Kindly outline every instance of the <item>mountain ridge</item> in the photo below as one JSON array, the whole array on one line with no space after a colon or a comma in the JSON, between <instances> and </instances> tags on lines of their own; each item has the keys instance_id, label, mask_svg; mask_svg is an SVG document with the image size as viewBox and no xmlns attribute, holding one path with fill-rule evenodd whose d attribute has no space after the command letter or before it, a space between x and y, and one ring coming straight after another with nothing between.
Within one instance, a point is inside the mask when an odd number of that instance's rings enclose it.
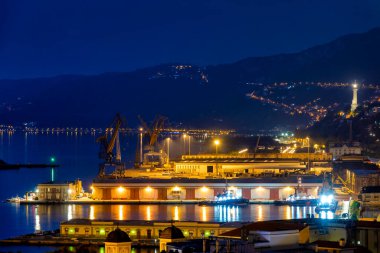
<instances>
[{"instance_id":1,"label":"mountain ridge","mask_svg":"<svg viewBox=\"0 0 380 253\"><path fill-rule=\"evenodd\" d=\"M275 55L266 57L249 57L233 63L210 66L201 66L177 63L159 65L128 72L107 72L95 75L60 75L52 77L12 80L0 80L2 91L0 95L0 123L15 122L36 121L43 125L62 125L66 124L105 125L117 111L123 113L134 119L138 113L152 119L155 114L164 114L177 125L201 127L268 128L279 126L293 127L305 124L306 119L298 116L290 117L274 110L271 106L261 104L248 98L246 94L258 89L244 84L255 82L267 84L278 82L320 81L335 82L354 81L380 83L380 47L380 28L375 28L365 33L346 35L336 39L329 43L313 47L296 53ZM329 92L319 91L320 96L330 96Z\"/></svg>"}]
</instances>

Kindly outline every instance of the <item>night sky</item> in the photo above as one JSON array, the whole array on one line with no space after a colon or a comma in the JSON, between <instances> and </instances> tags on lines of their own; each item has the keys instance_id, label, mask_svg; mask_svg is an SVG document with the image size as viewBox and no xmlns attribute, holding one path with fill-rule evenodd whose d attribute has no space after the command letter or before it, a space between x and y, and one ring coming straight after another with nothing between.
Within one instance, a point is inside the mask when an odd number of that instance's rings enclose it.
<instances>
[{"instance_id":1,"label":"night sky","mask_svg":"<svg viewBox=\"0 0 380 253\"><path fill-rule=\"evenodd\" d=\"M63 1L47 0L0 0L0 78L18 78L48 76L63 74L92 74L113 71L128 71L139 68L170 62L181 62L205 65L231 62L250 56L259 56L296 51L327 42L339 36L356 32L363 32L380 25L380 1L376 0L187 0L140 0L136 1L118 0L109 1L83 0L67 0Z\"/></svg>"}]
</instances>

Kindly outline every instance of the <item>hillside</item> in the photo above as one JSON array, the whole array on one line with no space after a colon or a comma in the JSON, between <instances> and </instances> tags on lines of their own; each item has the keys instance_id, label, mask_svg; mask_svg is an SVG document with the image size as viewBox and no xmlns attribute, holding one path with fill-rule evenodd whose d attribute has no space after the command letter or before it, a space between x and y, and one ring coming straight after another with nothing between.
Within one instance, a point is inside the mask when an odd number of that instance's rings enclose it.
<instances>
[{"instance_id":1,"label":"hillside","mask_svg":"<svg viewBox=\"0 0 380 253\"><path fill-rule=\"evenodd\" d=\"M288 86L282 89L268 91L267 86L277 82L306 81L350 82L354 79L367 83L380 83L380 46L380 28L361 34L347 35L327 44L314 47L298 53L246 59L231 64L203 67L180 64L170 64L152 67L127 73L108 73L91 76L59 76L55 77L17 80L0 80L0 123L16 123L35 121L41 126L106 126L117 111L124 114L132 127L137 125L136 115L140 114L145 118L153 118L156 113L166 115L174 126L184 125L192 127L212 127L235 128L244 130L280 127L288 128L305 125L309 120L301 114L292 116L267 104L250 99L247 94L256 91L279 101L291 101L295 105L300 105L316 99L326 107L335 102L342 106L350 102L350 91L339 87L329 88L317 86ZM253 82L264 83L260 86L246 85ZM373 96L363 91L360 96Z\"/></svg>"}]
</instances>

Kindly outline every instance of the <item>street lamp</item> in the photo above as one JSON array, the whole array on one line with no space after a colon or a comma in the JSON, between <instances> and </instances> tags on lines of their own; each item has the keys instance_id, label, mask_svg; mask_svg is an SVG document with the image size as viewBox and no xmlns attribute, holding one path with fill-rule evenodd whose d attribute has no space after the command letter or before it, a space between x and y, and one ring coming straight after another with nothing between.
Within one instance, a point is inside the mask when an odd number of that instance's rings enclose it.
<instances>
[{"instance_id":1,"label":"street lamp","mask_svg":"<svg viewBox=\"0 0 380 253\"><path fill-rule=\"evenodd\" d=\"M190 144L191 142L191 137L192 136L188 135L188 154L191 155L191 148Z\"/></svg>"},{"instance_id":2,"label":"street lamp","mask_svg":"<svg viewBox=\"0 0 380 253\"><path fill-rule=\"evenodd\" d=\"M170 160L170 137L168 137L167 139L166 137L167 143L167 164L169 164Z\"/></svg>"},{"instance_id":3,"label":"street lamp","mask_svg":"<svg viewBox=\"0 0 380 253\"><path fill-rule=\"evenodd\" d=\"M139 160L140 164L140 166L143 162L143 128L139 128L140 136L140 162Z\"/></svg>"},{"instance_id":4,"label":"street lamp","mask_svg":"<svg viewBox=\"0 0 380 253\"><path fill-rule=\"evenodd\" d=\"M54 183L55 179L55 171L54 166L53 166L56 161L56 159L53 155L51 158L50 156L50 161L52 165L51 170L51 182Z\"/></svg>"},{"instance_id":5,"label":"street lamp","mask_svg":"<svg viewBox=\"0 0 380 253\"><path fill-rule=\"evenodd\" d=\"M307 168L309 171L310 167L310 141L309 137L306 137L308 144L307 143L308 153L308 161Z\"/></svg>"},{"instance_id":6,"label":"street lamp","mask_svg":"<svg viewBox=\"0 0 380 253\"><path fill-rule=\"evenodd\" d=\"M218 154L218 146L220 145L220 141L218 139L214 141L215 146L216 150L216 154Z\"/></svg>"}]
</instances>

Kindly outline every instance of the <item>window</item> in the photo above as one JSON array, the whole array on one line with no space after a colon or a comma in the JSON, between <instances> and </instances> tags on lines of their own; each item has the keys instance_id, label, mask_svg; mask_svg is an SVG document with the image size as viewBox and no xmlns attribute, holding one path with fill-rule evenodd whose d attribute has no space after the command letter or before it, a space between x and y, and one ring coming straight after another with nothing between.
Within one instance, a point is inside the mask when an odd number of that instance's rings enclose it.
<instances>
[{"instance_id":1,"label":"window","mask_svg":"<svg viewBox=\"0 0 380 253\"><path fill-rule=\"evenodd\" d=\"M207 166L207 173L213 173L213 166Z\"/></svg>"}]
</instances>

